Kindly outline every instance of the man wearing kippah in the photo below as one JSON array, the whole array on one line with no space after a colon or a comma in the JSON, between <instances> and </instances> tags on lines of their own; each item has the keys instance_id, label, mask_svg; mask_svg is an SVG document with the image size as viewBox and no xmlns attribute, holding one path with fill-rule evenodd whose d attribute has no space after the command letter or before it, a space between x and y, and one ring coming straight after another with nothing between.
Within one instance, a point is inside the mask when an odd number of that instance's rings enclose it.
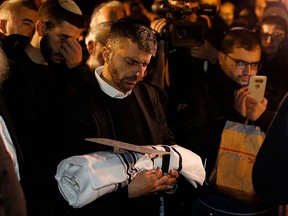
<instances>
[{"instance_id":1,"label":"man wearing kippah","mask_svg":"<svg viewBox=\"0 0 288 216\"><path fill-rule=\"evenodd\" d=\"M62 99L76 88L81 81L82 74L88 67L82 63L82 48L78 41L78 39L83 30L84 24L82 13L79 7L71 0L46 0L38 10L34 36L31 39L17 35L7 36L3 42L3 48L12 62L10 76L4 86L3 91L15 125L16 134L18 135L25 163L23 176L21 180L27 201L28 215L32 216L51 215L65 215L65 213L60 211L63 200L58 191L56 182L54 178L57 162L58 162L56 150L60 147L56 146L57 140L57 122L51 122L52 117L56 116L60 108L59 105Z\"/></svg>"}]
</instances>

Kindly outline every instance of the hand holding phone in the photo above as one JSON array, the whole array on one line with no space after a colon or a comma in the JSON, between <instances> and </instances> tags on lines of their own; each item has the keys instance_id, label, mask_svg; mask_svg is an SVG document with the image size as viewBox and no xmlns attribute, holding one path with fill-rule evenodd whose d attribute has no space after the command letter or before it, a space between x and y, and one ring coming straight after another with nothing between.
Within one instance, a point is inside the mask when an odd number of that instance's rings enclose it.
<instances>
[{"instance_id":1,"label":"hand holding phone","mask_svg":"<svg viewBox=\"0 0 288 216\"><path fill-rule=\"evenodd\" d=\"M263 98L264 100L264 95L266 87L267 77L265 76L261 76L258 75L254 76L250 76L250 78L248 86L248 91L252 92L248 95L248 96L254 99L259 102L262 102Z\"/></svg>"}]
</instances>

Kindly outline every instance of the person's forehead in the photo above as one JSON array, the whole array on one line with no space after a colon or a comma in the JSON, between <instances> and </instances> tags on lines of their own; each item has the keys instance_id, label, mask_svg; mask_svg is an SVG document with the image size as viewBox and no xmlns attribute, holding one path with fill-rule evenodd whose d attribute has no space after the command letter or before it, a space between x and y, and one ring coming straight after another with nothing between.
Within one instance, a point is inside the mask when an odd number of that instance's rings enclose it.
<instances>
[{"instance_id":1,"label":"person's forehead","mask_svg":"<svg viewBox=\"0 0 288 216\"><path fill-rule=\"evenodd\" d=\"M172 5L176 5L174 6L180 5L178 6L185 5L187 3L188 3L194 6L194 5L197 6L199 5L198 1L181 1L177 0L179 1L175 0L168 0L168 2Z\"/></svg>"},{"instance_id":2,"label":"person's forehead","mask_svg":"<svg viewBox=\"0 0 288 216\"><path fill-rule=\"evenodd\" d=\"M98 15L96 19L97 19L97 23L107 22L111 21L115 21L121 18L125 17L125 15L124 11L119 8L104 6L104 7L100 9Z\"/></svg>"},{"instance_id":3,"label":"person's forehead","mask_svg":"<svg viewBox=\"0 0 288 216\"><path fill-rule=\"evenodd\" d=\"M271 32L277 30L279 33L279 31L284 32L286 31L279 25L270 23L265 23L267 24L262 24L261 27L261 31L264 32Z\"/></svg>"},{"instance_id":4,"label":"person's forehead","mask_svg":"<svg viewBox=\"0 0 288 216\"><path fill-rule=\"evenodd\" d=\"M266 0L255 0L255 5L259 7L263 8L267 6Z\"/></svg>"},{"instance_id":5,"label":"person's forehead","mask_svg":"<svg viewBox=\"0 0 288 216\"><path fill-rule=\"evenodd\" d=\"M239 60L243 60L249 62L255 62L260 61L261 55L261 49L260 45L257 45L254 49L250 50L247 50L244 48L236 46L233 47L233 51L230 53L233 54L233 57L239 59Z\"/></svg>"},{"instance_id":6,"label":"person's forehead","mask_svg":"<svg viewBox=\"0 0 288 216\"><path fill-rule=\"evenodd\" d=\"M20 7L22 8L18 8L18 10L14 12L14 16L17 17L21 17L29 19L33 21L34 23L36 20L37 12L35 10L24 7Z\"/></svg>"},{"instance_id":7,"label":"person's forehead","mask_svg":"<svg viewBox=\"0 0 288 216\"><path fill-rule=\"evenodd\" d=\"M225 13L229 12L233 12L234 10L232 6L227 4L225 4L220 7L220 12L225 12Z\"/></svg>"},{"instance_id":8,"label":"person's forehead","mask_svg":"<svg viewBox=\"0 0 288 216\"><path fill-rule=\"evenodd\" d=\"M220 0L201 0L198 2L202 3L214 5L216 5L220 4Z\"/></svg>"},{"instance_id":9,"label":"person's forehead","mask_svg":"<svg viewBox=\"0 0 288 216\"><path fill-rule=\"evenodd\" d=\"M145 53L147 52L140 48L137 42L134 42L130 39L122 39L121 42L114 51L118 52L122 52L128 54L126 55L136 56L143 55L141 54Z\"/></svg>"},{"instance_id":10,"label":"person's forehead","mask_svg":"<svg viewBox=\"0 0 288 216\"><path fill-rule=\"evenodd\" d=\"M59 25L58 25L53 29L54 33L58 34L67 35L65 36L70 37L79 38L80 34L81 34L82 30L66 21L62 21L64 22L59 23Z\"/></svg>"}]
</instances>

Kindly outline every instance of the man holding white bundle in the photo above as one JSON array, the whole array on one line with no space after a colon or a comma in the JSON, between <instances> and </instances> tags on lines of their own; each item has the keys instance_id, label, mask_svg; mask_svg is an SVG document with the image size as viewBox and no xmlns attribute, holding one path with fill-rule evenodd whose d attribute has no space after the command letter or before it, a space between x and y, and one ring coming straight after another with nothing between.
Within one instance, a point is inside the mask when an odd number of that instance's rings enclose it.
<instances>
[{"instance_id":1,"label":"man holding white bundle","mask_svg":"<svg viewBox=\"0 0 288 216\"><path fill-rule=\"evenodd\" d=\"M116 153L109 151L101 151L79 156L73 156L62 161L58 166L56 177L59 189L64 197L72 207L79 208L86 205L107 193L110 193L129 184L138 173L144 170L156 169L160 167L164 173L172 169L177 169L196 189L198 184L202 185L205 179L205 171L202 165L201 158L194 153L178 145L167 146L157 145L149 147L155 150L159 150L154 154L148 153L148 149L146 154L137 152L125 151L121 153Z\"/></svg>"},{"instance_id":2,"label":"man holding white bundle","mask_svg":"<svg viewBox=\"0 0 288 216\"><path fill-rule=\"evenodd\" d=\"M80 90L65 103L66 107L63 111L61 125L62 132L61 145L63 149L62 159L77 155L112 149L106 146L93 143L85 142L85 138L107 138L142 146L163 144L164 145L175 145L173 134L167 125L157 90L153 86L142 81L147 73L146 69L152 57L157 53L157 41L154 31L139 20L128 18L124 18L115 22L112 26L105 46L102 50L104 65L96 68ZM164 173L160 168L140 171L127 186L121 187L112 193L108 193L81 208L70 208L71 215L116 216L121 215L132 216L136 215L141 216L159 216L164 211L166 215L173 214L176 208L165 203L172 195L165 193L170 190L179 176L179 172L174 169L168 170Z\"/></svg>"}]
</instances>

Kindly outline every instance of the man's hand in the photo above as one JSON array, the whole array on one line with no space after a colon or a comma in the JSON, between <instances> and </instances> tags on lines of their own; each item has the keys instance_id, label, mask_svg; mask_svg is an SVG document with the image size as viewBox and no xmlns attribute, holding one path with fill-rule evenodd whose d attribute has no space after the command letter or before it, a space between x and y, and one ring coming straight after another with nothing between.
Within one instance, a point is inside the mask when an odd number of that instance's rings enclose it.
<instances>
[{"instance_id":1,"label":"man's hand","mask_svg":"<svg viewBox=\"0 0 288 216\"><path fill-rule=\"evenodd\" d=\"M217 61L217 50L209 41L205 40L203 45L199 46L190 47L190 54L195 58L204 60L208 60L210 63L215 64Z\"/></svg>"},{"instance_id":2,"label":"man's hand","mask_svg":"<svg viewBox=\"0 0 288 216\"><path fill-rule=\"evenodd\" d=\"M246 101L248 93L248 86L246 86L239 89L234 92L234 109L238 112L244 117L246 117L247 113L246 112Z\"/></svg>"},{"instance_id":3,"label":"man's hand","mask_svg":"<svg viewBox=\"0 0 288 216\"><path fill-rule=\"evenodd\" d=\"M164 18L159 18L161 19L156 19L151 22L150 27L154 30L159 33L160 37L164 37L166 25L167 25L167 20Z\"/></svg>"},{"instance_id":4,"label":"man's hand","mask_svg":"<svg viewBox=\"0 0 288 216\"><path fill-rule=\"evenodd\" d=\"M179 175L178 171L174 170L171 171L167 174L163 176L162 170L159 168L156 170L145 170L138 173L128 186L128 194L129 198L133 198L145 195L147 195L161 191L169 190L179 176Z\"/></svg>"},{"instance_id":5,"label":"man's hand","mask_svg":"<svg viewBox=\"0 0 288 216\"><path fill-rule=\"evenodd\" d=\"M60 50L60 52L63 56L65 58L66 64L69 69L73 68L81 64L82 60L82 48L78 41L74 38L70 37L66 37L68 38L63 39L62 46Z\"/></svg>"},{"instance_id":6,"label":"man's hand","mask_svg":"<svg viewBox=\"0 0 288 216\"><path fill-rule=\"evenodd\" d=\"M268 103L266 98L264 98L262 102L259 102L248 96L246 100L246 115L247 119L254 121L256 121L263 113L266 109L267 107L267 103Z\"/></svg>"},{"instance_id":7,"label":"man's hand","mask_svg":"<svg viewBox=\"0 0 288 216\"><path fill-rule=\"evenodd\" d=\"M238 112L244 117L252 121L256 121L263 113L266 110L267 106L267 100L265 97L262 102L259 102L249 97L248 85L239 89L234 92L234 109Z\"/></svg>"}]
</instances>

